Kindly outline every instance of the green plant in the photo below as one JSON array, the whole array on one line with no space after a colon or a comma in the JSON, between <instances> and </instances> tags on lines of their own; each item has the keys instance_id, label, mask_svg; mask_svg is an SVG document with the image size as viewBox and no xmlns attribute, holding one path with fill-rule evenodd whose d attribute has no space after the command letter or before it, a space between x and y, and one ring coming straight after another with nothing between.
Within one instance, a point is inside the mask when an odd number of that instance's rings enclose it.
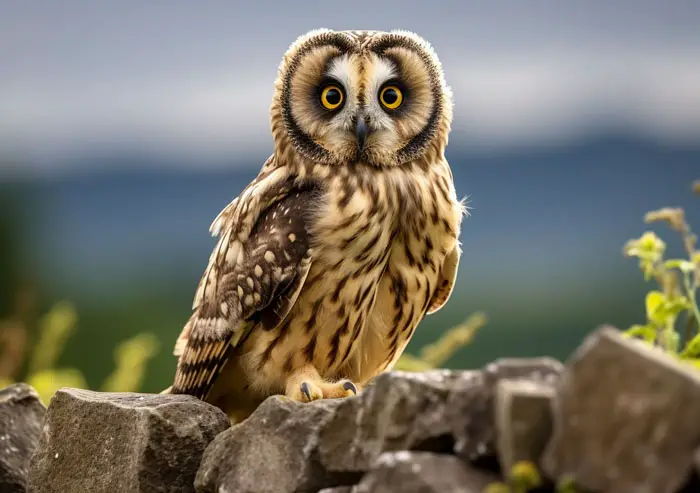
<instances>
[{"instance_id":1,"label":"green plant","mask_svg":"<svg viewBox=\"0 0 700 493\"><path fill-rule=\"evenodd\" d=\"M530 461L519 461L514 464L507 475L506 481L490 483L483 491L483 493L525 493L536 490L543 486L544 482L540 473L536 465ZM556 493L577 493L574 481L570 478L566 477L558 481L555 488Z\"/></svg>"},{"instance_id":2,"label":"green plant","mask_svg":"<svg viewBox=\"0 0 700 493\"><path fill-rule=\"evenodd\" d=\"M478 312L469 317L462 323L448 330L436 341L423 347L418 357L405 352L399 359L394 367L395 370L412 371L418 372L441 367L456 351L469 343L473 338L477 331L487 323L487 318L484 313Z\"/></svg>"},{"instance_id":3,"label":"green plant","mask_svg":"<svg viewBox=\"0 0 700 493\"><path fill-rule=\"evenodd\" d=\"M687 258L665 258L666 243L652 231L646 231L641 237L630 240L625 244L623 251L625 256L638 258L640 268L646 281L654 280L659 288L648 291L645 299L647 323L630 326L625 332L626 336L639 338L651 344L661 347L664 351L700 368L700 311L697 298L697 292L700 285L700 253L696 248L697 238L690 228L683 209L666 207L658 210L648 212L644 218L646 223L663 222L676 232L680 233ZM700 195L700 180L693 184L693 190ZM678 325L684 318L686 327L679 332Z\"/></svg>"},{"instance_id":4,"label":"green plant","mask_svg":"<svg viewBox=\"0 0 700 493\"><path fill-rule=\"evenodd\" d=\"M3 350L0 354L0 367L11 368L11 372L3 374L0 378L0 388L10 384L18 380L20 363L25 356L27 360L27 373L21 380L33 386L39 394L43 402L47 405L55 392L61 387L88 388L87 382L80 370L70 367L56 367L60 355L70 337L76 331L77 315L73 306L67 302L58 302L38 322L38 338L32 351L26 355L24 349L27 345L28 329L22 324L5 321L3 333L10 334L3 338ZM148 360L157 354L159 347L158 341L154 335L149 333L142 333L120 343L115 350L116 367L103 383L100 390L113 391L134 392L139 390Z\"/></svg>"},{"instance_id":5,"label":"green plant","mask_svg":"<svg viewBox=\"0 0 700 493\"><path fill-rule=\"evenodd\" d=\"M510 471L508 471L507 477L505 482L497 482L489 484L485 489L483 493L526 493L539 487L543 484L541 476L535 464L529 461L519 461L513 465Z\"/></svg>"}]
</instances>

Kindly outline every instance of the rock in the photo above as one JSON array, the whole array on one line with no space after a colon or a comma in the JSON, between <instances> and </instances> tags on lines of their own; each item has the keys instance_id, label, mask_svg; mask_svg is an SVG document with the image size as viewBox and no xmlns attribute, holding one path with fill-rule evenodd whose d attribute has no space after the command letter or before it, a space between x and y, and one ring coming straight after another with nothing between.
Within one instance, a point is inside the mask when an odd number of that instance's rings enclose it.
<instances>
[{"instance_id":1,"label":"rock","mask_svg":"<svg viewBox=\"0 0 700 493\"><path fill-rule=\"evenodd\" d=\"M29 477L29 489L32 493L101 492L193 492L195 477L204 449L215 436L230 427L230 419L219 409L188 395L117 393L105 393L65 388L56 393L49 406L41 439L31 463Z\"/></svg>"},{"instance_id":2,"label":"rock","mask_svg":"<svg viewBox=\"0 0 700 493\"><path fill-rule=\"evenodd\" d=\"M498 477L473 469L455 456L425 452L395 452L382 454L375 464L352 491L352 493L469 493L481 493L489 483L498 481Z\"/></svg>"},{"instance_id":3,"label":"rock","mask_svg":"<svg viewBox=\"0 0 700 493\"><path fill-rule=\"evenodd\" d=\"M0 391L0 492L15 493L22 493L26 491L26 479L30 458L35 449L40 437L42 424L46 410L35 390L27 384L20 383L8 386Z\"/></svg>"},{"instance_id":4,"label":"rock","mask_svg":"<svg viewBox=\"0 0 700 493\"><path fill-rule=\"evenodd\" d=\"M563 367L560 362L547 358L531 359L504 359L490 365L483 370L467 371L432 370L419 373L395 371L381 374L358 397L343 400L332 417L323 424L319 440L319 456L324 467L331 471L365 472L385 452L409 450L448 453L455 451L466 460L477 459L485 455L495 456L494 397L496 383L504 378L521 378L552 385Z\"/></svg>"},{"instance_id":5,"label":"rock","mask_svg":"<svg viewBox=\"0 0 700 493\"><path fill-rule=\"evenodd\" d=\"M455 452L467 461L496 456L496 432L494 422L494 397L498 382L504 379L518 379L531 381L543 385L554 386L563 370L563 365L555 359L544 357L540 358L502 358L488 365L475 377L459 380L450 396L447 405L448 412L446 418L452 425L452 432L455 439Z\"/></svg>"},{"instance_id":6,"label":"rock","mask_svg":"<svg viewBox=\"0 0 700 493\"><path fill-rule=\"evenodd\" d=\"M339 404L340 400L323 400L310 403L300 403L281 396L273 396L266 399L248 418L217 437L206 450L195 482L197 493L235 492L240 493L315 493L322 488L357 483L359 475L329 474L319 464L316 449L319 427Z\"/></svg>"},{"instance_id":7,"label":"rock","mask_svg":"<svg viewBox=\"0 0 700 493\"><path fill-rule=\"evenodd\" d=\"M570 477L583 490L651 493L671 493L676 491L689 479L693 466L693 455L700 440L698 417L700 413L700 373L640 341L624 338L615 328L604 326L589 336L572 357L559 383L553 406L553 436L545 451L542 461L543 471L552 478Z\"/></svg>"},{"instance_id":8,"label":"rock","mask_svg":"<svg viewBox=\"0 0 700 493\"><path fill-rule=\"evenodd\" d=\"M368 470L383 452L407 450L451 451L453 442L450 433L450 424L445 421L445 406L453 381L458 377L453 373L442 369L420 373L403 372L397 371L381 374L359 396L342 400L332 417L324 423L319 436L319 456L324 467L331 471L349 471L361 473Z\"/></svg>"},{"instance_id":9,"label":"rock","mask_svg":"<svg viewBox=\"0 0 700 493\"><path fill-rule=\"evenodd\" d=\"M534 465L538 463L550 437L552 428L551 403L555 392L551 385L525 380L502 380L497 384L495 398L495 424L497 435L496 446L500 467L505 472L510 471L513 465L519 461L531 461Z\"/></svg>"},{"instance_id":10,"label":"rock","mask_svg":"<svg viewBox=\"0 0 700 493\"><path fill-rule=\"evenodd\" d=\"M353 487L351 486L338 486L340 487L325 488L321 490L318 491L318 493L354 493L353 491Z\"/></svg>"}]
</instances>

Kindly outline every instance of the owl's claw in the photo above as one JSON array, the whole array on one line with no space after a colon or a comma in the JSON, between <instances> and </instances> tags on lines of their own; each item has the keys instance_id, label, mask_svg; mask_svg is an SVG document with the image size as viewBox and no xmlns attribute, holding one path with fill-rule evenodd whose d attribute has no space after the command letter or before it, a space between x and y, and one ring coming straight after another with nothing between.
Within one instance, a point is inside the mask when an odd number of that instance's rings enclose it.
<instances>
[{"instance_id":1,"label":"owl's claw","mask_svg":"<svg viewBox=\"0 0 700 493\"><path fill-rule=\"evenodd\" d=\"M287 380L286 391L286 396L298 402L310 402L322 399L331 399L349 397L357 395L360 391L359 386L350 380L346 379L334 382L324 380L313 367L306 367L294 373L292 377Z\"/></svg>"},{"instance_id":2,"label":"owl's claw","mask_svg":"<svg viewBox=\"0 0 700 493\"><path fill-rule=\"evenodd\" d=\"M356 395L359 393L358 386L352 381L346 379L335 383L325 383L323 386L323 390L324 398L338 398L351 397Z\"/></svg>"},{"instance_id":3,"label":"owl's claw","mask_svg":"<svg viewBox=\"0 0 700 493\"><path fill-rule=\"evenodd\" d=\"M348 380L343 383L343 389L347 391L352 393L352 395L357 395L358 391L357 392L357 388L354 383Z\"/></svg>"},{"instance_id":4,"label":"owl's claw","mask_svg":"<svg viewBox=\"0 0 700 493\"><path fill-rule=\"evenodd\" d=\"M310 402L316 400L323 399L324 395L322 389L312 383L305 381L300 384L300 389L302 396L302 401Z\"/></svg>"},{"instance_id":5,"label":"owl's claw","mask_svg":"<svg viewBox=\"0 0 700 493\"><path fill-rule=\"evenodd\" d=\"M308 384L307 382L303 382L301 385L301 391L304 396L310 401L311 399L310 389Z\"/></svg>"}]
</instances>

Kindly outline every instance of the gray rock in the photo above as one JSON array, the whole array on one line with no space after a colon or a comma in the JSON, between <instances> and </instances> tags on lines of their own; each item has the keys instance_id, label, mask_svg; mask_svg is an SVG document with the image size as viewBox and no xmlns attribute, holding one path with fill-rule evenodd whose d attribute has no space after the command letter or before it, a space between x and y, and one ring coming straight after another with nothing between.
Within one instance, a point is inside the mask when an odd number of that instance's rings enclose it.
<instances>
[{"instance_id":1,"label":"gray rock","mask_svg":"<svg viewBox=\"0 0 700 493\"><path fill-rule=\"evenodd\" d=\"M238 493L315 493L321 488L356 483L359 479L358 475L329 474L320 466L316 453L319 426L328 418L339 404L339 400L323 400L310 403L300 403L281 396L273 396L265 400L248 418L217 437L206 450L195 482L197 493L233 492Z\"/></svg>"},{"instance_id":2,"label":"gray rock","mask_svg":"<svg viewBox=\"0 0 700 493\"><path fill-rule=\"evenodd\" d=\"M353 491L353 487L351 486L338 486L340 487L325 488L321 490L318 491L318 493L354 493Z\"/></svg>"},{"instance_id":3,"label":"gray rock","mask_svg":"<svg viewBox=\"0 0 700 493\"><path fill-rule=\"evenodd\" d=\"M54 396L49 406L41 439L30 465L29 488L30 493L70 493L157 492L179 493L194 492L194 480L204 449L216 435L230 427L230 420L221 410L190 396L182 395L119 393L104 393L73 389L61 389Z\"/></svg>"},{"instance_id":4,"label":"gray rock","mask_svg":"<svg viewBox=\"0 0 700 493\"><path fill-rule=\"evenodd\" d=\"M488 484L497 481L498 477L473 469L455 456L425 452L393 452L381 455L369 472L364 476L359 484L351 491L354 493L481 493Z\"/></svg>"},{"instance_id":5,"label":"gray rock","mask_svg":"<svg viewBox=\"0 0 700 493\"><path fill-rule=\"evenodd\" d=\"M475 460L480 458L496 456L496 432L494 422L494 397L498 382L504 379L522 379L545 385L554 386L563 370L563 365L559 361L546 357L540 358L506 358L500 359L486 366L483 371L469 378L462 378L456 384L447 403L447 421L451 423L455 440L455 452L465 460Z\"/></svg>"},{"instance_id":6,"label":"gray rock","mask_svg":"<svg viewBox=\"0 0 700 493\"><path fill-rule=\"evenodd\" d=\"M466 371L433 370L420 373L395 371L381 374L359 396L342 401L335 413L321 428L319 443L319 456L324 467L332 471L366 472L383 452L414 450L441 453L457 452L463 459L470 460L485 456L495 456L494 396L496 383L504 378L521 378L552 385L563 367L560 362L547 358L532 359L504 359L487 366L484 370Z\"/></svg>"},{"instance_id":7,"label":"gray rock","mask_svg":"<svg viewBox=\"0 0 700 493\"><path fill-rule=\"evenodd\" d=\"M497 384L495 398L495 423L497 435L496 446L498 454L499 463L503 471L510 471L513 465L519 461L529 461L537 465L550 438L552 430L551 404L554 394L554 389L551 385L525 380L502 380Z\"/></svg>"},{"instance_id":8,"label":"gray rock","mask_svg":"<svg viewBox=\"0 0 700 493\"><path fill-rule=\"evenodd\" d=\"M409 450L452 451L451 424L445 420L445 405L454 382L458 377L456 373L443 370L436 370L422 373L402 372L398 371L381 374L359 396L346 399L340 403L332 417L323 424L319 440L319 456L324 467L331 471L351 471L360 473L368 470L383 452Z\"/></svg>"},{"instance_id":9,"label":"gray rock","mask_svg":"<svg viewBox=\"0 0 700 493\"><path fill-rule=\"evenodd\" d=\"M35 449L40 437L42 424L46 410L35 390L27 384L20 383L8 386L0 391L0 492L7 493L22 493L26 491L26 479L30 458Z\"/></svg>"},{"instance_id":10,"label":"gray rock","mask_svg":"<svg viewBox=\"0 0 700 493\"><path fill-rule=\"evenodd\" d=\"M673 493L688 480L693 467L693 455L700 440L700 373L640 341L625 338L613 327L602 327L586 339L570 360L560 382L553 404L554 431L542 459L542 469L552 478L571 477L583 490L647 493Z\"/></svg>"}]
</instances>

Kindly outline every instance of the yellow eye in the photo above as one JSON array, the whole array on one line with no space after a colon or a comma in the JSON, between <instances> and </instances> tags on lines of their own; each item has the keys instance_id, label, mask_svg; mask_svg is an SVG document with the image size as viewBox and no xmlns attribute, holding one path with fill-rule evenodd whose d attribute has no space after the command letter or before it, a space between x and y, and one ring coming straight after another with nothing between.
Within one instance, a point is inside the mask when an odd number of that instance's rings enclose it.
<instances>
[{"instance_id":1,"label":"yellow eye","mask_svg":"<svg viewBox=\"0 0 700 493\"><path fill-rule=\"evenodd\" d=\"M379 98L381 103L387 108L392 110L397 109L401 105L403 100L403 96L401 90L397 86L393 85L388 85L381 90Z\"/></svg>"},{"instance_id":2,"label":"yellow eye","mask_svg":"<svg viewBox=\"0 0 700 493\"><path fill-rule=\"evenodd\" d=\"M324 107L329 110L334 110L340 107L343 101L343 92L338 86L334 85L329 85L322 90L321 97L321 102Z\"/></svg>"}]
</instances>

